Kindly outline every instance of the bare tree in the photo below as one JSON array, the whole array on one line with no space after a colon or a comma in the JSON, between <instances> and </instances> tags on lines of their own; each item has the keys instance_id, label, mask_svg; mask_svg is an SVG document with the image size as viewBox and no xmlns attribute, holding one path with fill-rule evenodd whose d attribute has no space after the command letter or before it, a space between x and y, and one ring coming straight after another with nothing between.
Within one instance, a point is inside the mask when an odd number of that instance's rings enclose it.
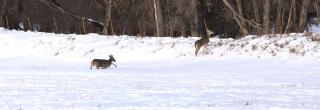
<instances>
[{"instance_id":1,"label":"bare tree","mask_svg":"<svg viewBox=\"0 0 320 110\"><path fill-rule=\"evenodd\" d=\"M56 17L56 26L65 23L64 26L59 27L59 32L66 33L73 32L79 32L79 20L84 21L89 24L98 25L99 28L93 27L86 27L86 32L98 32L109 36L113 29L116 34L138 35L154 36L199 36L202 31L203 23L198 21L206 20L209 28L213 30L216 34L225 35L224 37L230 37L243 36L249 34L264 34L277 33L302 32L305 30L309 14L317 12L318 18L320 15L320 0L249 0L249 3L245 0L128 0L78 0L80 2L76 5L83 4L80 8L71 3L77 0L0 0L0 26L4 26L8 25L6 19L8 17L10 26L16 29L20 28L19 23L27 25L27 18L30 17L31 23L41 24L43 31L51 31L54 27L52 17ZM34 17L45 12L44 17ZM84 6L90 8L87 12L81 12L88 9L83 8ZM43 3L31 3L34 1L38 1ZM38 9L43 10L38 12Z\"/></svg>"},{"instance_id":2,"label":"bare tree","mask_svg":"<svg viewBox=\"0 0 320 110\"><path fill-rule=\"evenodd\" d=\"M190 19L191 36L199 36L199 33L197 29L199 28L199 21L198 17L197 2L199 1L195 0L185 0L191 3L188 3L191 5L189 6L191 7L187 8L188 12L189 15L191 20Z\"/></svg>"},{"instance_id":3,"label":"bare tree","mask_svg":"<svg viewBox=\"0 0 320 110\"><path fill-rule=\"evenodd\" d=\"M4 12L5 14L6 6L6 0L1 0L0 3L0 26L4 27L5 22L4 24L5 18L4 20L5 17Z\"/></svg>"},{"instance_id":4,"label":"bare tree","mask_svg":"<svg viewBox=\"0 0 320 110\"><path fill-rule=\"evenodd\" d=\"M243 19L239 19L240 21L240 36L245 36L247 33L243 31L246 27L245 23ZM242 5L242 1L240 0L236 0L238 12L239 14L239 16L244 17Z\"/></svg>"},{"instance_id":5,"label":"bare tree","mask_svg":"<svg viewBox=\"0 0 320 110\"><path fill-rule=\"evenodd\" d=\"M286 27L284 33L287 33L291 31L295 31L292 29L291 28L295 27L296 23L297 22L295 22L297 18L296 17L296 7L295 9L296 5L296 1L295 0L291 0L290 9L289 13Z\"/></svg>"},{"instance_id":6,"label":"bare tree","mask_svg":"<svg viewBox=\"0 0 320 110\"><path fill-rule=\"evenodd\" d=\"M253 9L254 13L254 18L256 23L261 24L261 20L260 16L259 7L260 7L257 1L259 0L252 0ZM256 34L259 34L257 35L262 34L262 32L261 28L256 28Z\"/></svg>"},{"instance_id":7,"label":"bare tree","mask_svg":"<svg viewBox=\"0 0 320 110\"><path fill-rule=\"evenodd\" d=\"M302 4L300 13L299 17L298 32L303 32L305 30L307 22L307 16L309 5L311 1L312 0L302 0Z\"/></svg>"},{"instance_id":8,"label":"bare tree","mask_svg":"<svg viewBox=\"0 0 320 110\"><path fill-rule=\"evenodd\" d=\"M103 32L105 35L108 35L108 28L111 21L111 17L112 5L112 1L114 0L103 0L104 2L105 8L106 6L105 11L105 19L104 23Z\"/></svg>"},{"instance_id":9,"label":"bare tree","mask_svg":"<svg viewBox=\"0 0 320 110\"><path fill-rule=\"evenodd\" d=\"M284 15L283 11L284 5L284 1L282 0L278 0L277 3L276 19L275 28L275 32L280 34L284 31L282 31L283 29L282 25L283 27L283 21L282 23L283 19L283 15Z\"/></svg>"},{"instance_id":10,"label":"bare tree","mask_svg":"<svg viewBox=\"0 0 320 110\"><path fill-rule=\"evenodd\" d=\"M102 12L104 12L103 15L103 24L104 24L102 32L104 35L108 35L109 34L108 31L109 30L111 26L110 27L111 22L111 18L112 6L113 6L112 4L113 0L95 0L96 4L97 4L98 8L102 9Z\"/></svg>"},{"instance_id":11,"label":"bare tree","mask_svg":"<svg viewBox=\"0 0 320 110\"><path fill-rule=\"evenodd\" d=\"M314 3L313 3L317 13L317 18L320 18L320 0L313 0Z\"/></svg>"},{"instance_id":12,"label":"bare tree","mask_svg":"<svg viewBox=\"0 0 320 110\"><path fill-rule=\"evenodd\" d=\"M231 11L233 19L236 21L240 28L240 36L243 36L248 34L248 32L246 28L244 26L244 22L245 18L237 13L231 5L227 0L223 0L224 3L227 7ZM241 8L241 6L238 6L238 8ZM240 1L237 2L240 4L239 2L242 2Z\"/></svg>"},{"instance_id":13,"label":"bare tree","mask_svg":"<svg viewBox=\"0 0 320 110\"><path fill-rule=\"evenodd\" d=\"M269 34L270 32L270 0L264 0L263 9L263 26L264 34Z\"/></svg>"},{"instance_id":14,"label":"bare tree","mask_svg":"<svg viewBox=\"0 0 320 110\"><path fill-rule=\"evenodd\" d=\"M156 27L156 36L161 37L159 36L164 36L163 21L163 17L161 12L161 8L160 1L158 0L153 0L154 8L155 19Z\"/></svg>"}]
</instances>

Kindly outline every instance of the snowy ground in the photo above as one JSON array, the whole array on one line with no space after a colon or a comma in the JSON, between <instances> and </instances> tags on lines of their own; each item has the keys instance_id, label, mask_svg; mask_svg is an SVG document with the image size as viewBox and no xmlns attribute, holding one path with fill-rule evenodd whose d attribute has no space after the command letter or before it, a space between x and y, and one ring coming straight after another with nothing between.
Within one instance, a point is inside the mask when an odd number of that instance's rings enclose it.
<instances>
[{"instance_id":1,"label":"snowy ground","mask_svg":"<svg viewBox=\"0 0 320 110\"><path fill-rule=\"evenodd\" d=\"M315 34L308 36L302 34L274 35L258 37L250 36L237 40L212 38L208 49L208 53L204 54L200 50L200 56L194 56L193 42L199 38L142 38L127 36L100 36L95 34L83 35L72 35L9 31L0 27L0 110L151 110L183 110L187 109L194 110L320 110L320 42L319 35ZM118 68L112 68L101 70L90 69L90 61L94 58L106 58L112 53L117 61Z\"/></svg>"}]
</instances>

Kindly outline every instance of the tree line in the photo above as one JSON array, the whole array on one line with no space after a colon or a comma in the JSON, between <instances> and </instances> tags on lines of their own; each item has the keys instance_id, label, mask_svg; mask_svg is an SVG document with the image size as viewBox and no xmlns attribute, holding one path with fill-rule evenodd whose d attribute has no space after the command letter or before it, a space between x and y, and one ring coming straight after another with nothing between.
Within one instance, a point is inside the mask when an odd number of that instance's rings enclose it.
<instances>
[{"instance_id":1,"label":"tree line","mask_svg":"<svg viewBox=\"0 0 320 110\"><path fill-rule=\"evenodd\" d=\"M278 34L296 32L302 32L306 30L307 24L311 22L311 19L320 18L319 9L320 0L0 0L0 26L12 29L28 30L61 33L75 33L79 34L94 33L109 35L159 36L199 36L203 35L204 29L204 23L219 36L224 37L231 37L235 38L251 34L257 34L257 35L274 33Z\"/></svg>"}]
</instances>

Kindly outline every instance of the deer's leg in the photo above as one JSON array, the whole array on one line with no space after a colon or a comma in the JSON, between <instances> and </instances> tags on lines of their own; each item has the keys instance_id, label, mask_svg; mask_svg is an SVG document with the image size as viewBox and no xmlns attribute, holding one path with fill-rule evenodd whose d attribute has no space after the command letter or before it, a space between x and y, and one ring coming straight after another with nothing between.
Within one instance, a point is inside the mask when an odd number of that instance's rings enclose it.
<instances>
[{"instance_id":1,"label":"deer's leg","mask_svg":"<svg viewBox=\"0 0 320 110\"><path fill-rule=\"evenodd\" d=\"M196 48L195 53L196 57L197 55L197 54L199 50L200 49Z\"/></svg>"},{"instance_id":2,"label":"deer's leg","mask_svg":"<svg viewBox=\"0 0 320 110\"><path fill-rule=\"evenodd\" d=\"M203 54L206 54L207 52L207 45L209 44L205 44L203 48Z\"/></svg>"},{"instance_id":3,"label":"deer's leg","mask_svg":"<svg viewBox=\"0 0 320 110\"><path fill-rule=\"evenodd\" d=\"M114 65L117 69L117 64L116 66L113 62L112 65Z\"/></svg>"},{"instance_id":4,"label":"deer's leg","mask_svg":"<svg viewBox=\"0 0 320 110\"><path fill-rule=\"evenodd\" d=\"M93 62L91 62L91 66L90 69L92 69Z\"/></svg>"},{"instance_id":5,"label":"deer's leg","mask_svg":"<svg viewBox=\"0 0 320 110\"><path fill-rule=\"evenodd\" d=\"M200 46L196 45L195 46L196 51L195 49L195 54L197 57L198 52L200 48Z\"/></svg>"},{"instance_id":6,"label":"deer's leg","mask_svg":"<svg viewBox=\"0 0 320 110\"><path fill-rule=\"evenodd\" d=\"M100 67L100 65L98 64L96 64L96 69L99 69Z\"/></svg>"}]
</instances>

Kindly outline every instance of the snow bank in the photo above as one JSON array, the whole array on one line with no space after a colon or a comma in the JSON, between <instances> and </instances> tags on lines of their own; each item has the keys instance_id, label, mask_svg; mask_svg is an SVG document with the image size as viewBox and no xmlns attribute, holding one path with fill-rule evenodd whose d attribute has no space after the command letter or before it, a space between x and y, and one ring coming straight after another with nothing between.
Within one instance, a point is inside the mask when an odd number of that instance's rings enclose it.
<instances>
[{"instance_id":1,"label":"snow bank","mask_svg":"<svg viewBox=\"0 0 320 110\"><path fill-rule=\"evenodd\" d=\"M106 58L109 54L113 54L120 59L124 61L143 61L153 59L163 60L163 59L187 56L194 56L194 42L200 38L192 37L187 38L179 37L181 38L161 37L147 37L123 36L103 36L95 34L79 35L53 34L15 31L11 31L1 28L0 39L0 51L4 52L0 56L27 56L25 55L40 57L46 57L53 56L65 58L76 59L82 58L86 60L94 58ZM320 35L318 32L311 35L306 35L303 33L290 33L292 34L276 35L272 35L256 36L252 35L239 39L225 39L211 38L208 49L208 53L204 54L201 49L199 52L201 56L223 57L224 56L242 56L254 58L263 58L274 57L289 58L298 56L319 59L320 55L319 51Z\"/></svg>"},{"instance_id":2,"label":"snow bank","mask_svg":"<svg viewBox=\"0 0 320 110\"><path fill-rule=\"evenodd\" d=\"M319 49L320 49L319 45L320 41L319 42L320 34L316 33L313 34L309 36L307 36L303 33L290 33L292 34L274 35L255 36L253 35L247 36L243 38L236 40L222 40L216 39L212 40L213 43L210 48L212 48L211 50L211 54L217 54L221 56L228 55L243 55L247 56L260 58L263 57L275 57L286 58L290 59L290 58L299 56L303 57L307 57L311 58L318 59L320 58Z\"/></svg>"}]
</instances>

